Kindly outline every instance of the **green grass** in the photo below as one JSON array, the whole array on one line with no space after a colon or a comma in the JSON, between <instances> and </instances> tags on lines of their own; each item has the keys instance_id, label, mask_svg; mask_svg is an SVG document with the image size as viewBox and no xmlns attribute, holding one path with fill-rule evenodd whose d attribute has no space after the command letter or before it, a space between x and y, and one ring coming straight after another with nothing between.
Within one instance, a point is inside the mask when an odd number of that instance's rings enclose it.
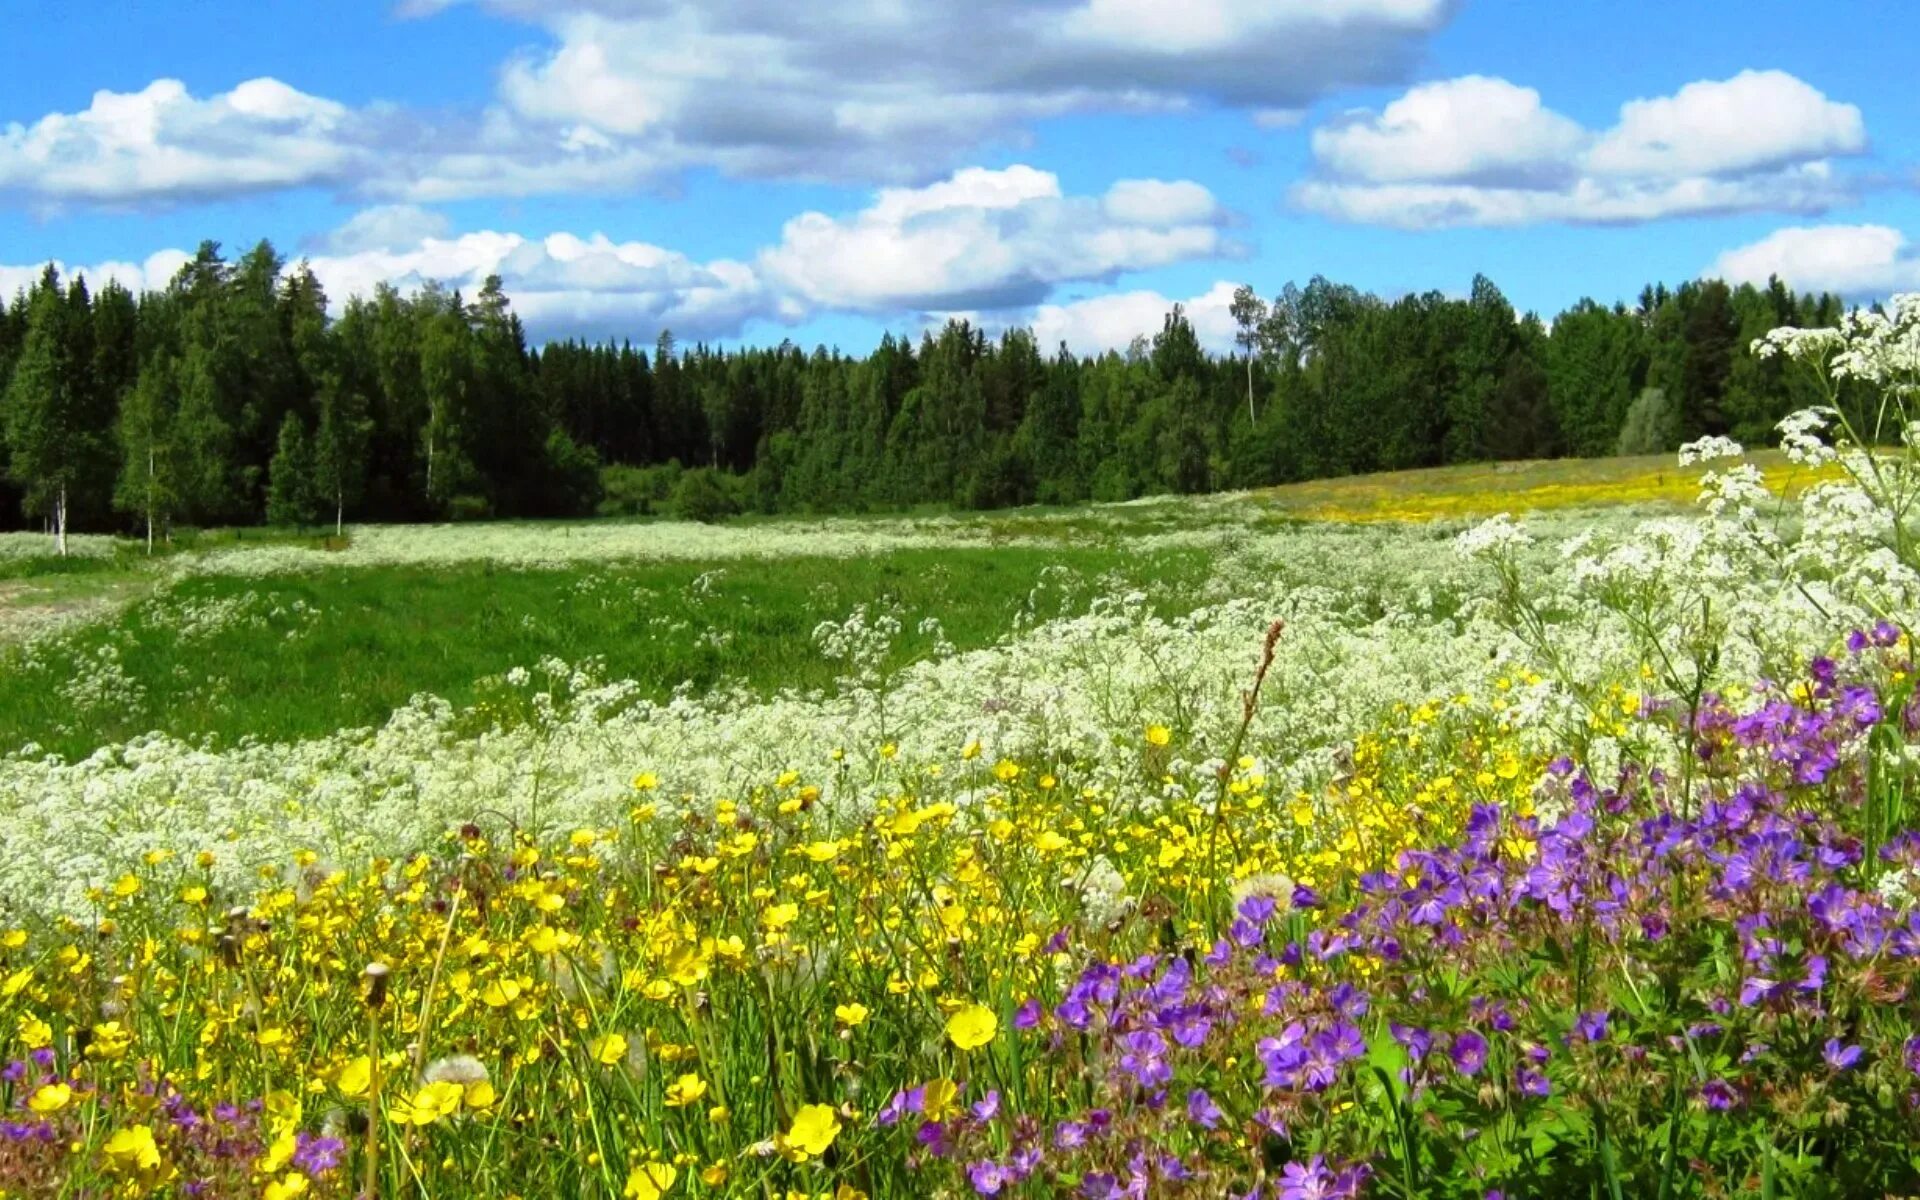
<instances>
[{"instance_id":1,"label":"green grass","mask_svg":"<svg viewBox=\"0 0 1920 1200\"><path fill-rule=\"evenodd\" d=\"M243 737L291 739L379 723L418 692L433 693L462 706L475 698L479 681L551 655L572 663L598 656L609 679L635 679L651 697L664 698L685 681L702 690L727 679L759 690L831 688L840 669L820 655L810 635L821 620L842 620L856 605L891 605L906 629L894 648L894 666L927 654L934 639L916 629L922 617L938 617L950 642L964 650L1003 639L1039 585L1043 618L1084 603L1097 578L1110 575L1174 599L1205 575L1205 555L1190 550L1131 556L1120 548L1000 548L901 551L860 560L797 558L698 563L627 564L574 570L498 571L485 567L334 570L261 578L191 576L106 620L30 646L0 651L0 750L32 743L71 757L154 730L226 744ZM194 631L194 612L238 605L240 617ZM109 652L132 689L94 665ZM72 679L100 681L77 700Z\"/></svg>"}]
</instances>

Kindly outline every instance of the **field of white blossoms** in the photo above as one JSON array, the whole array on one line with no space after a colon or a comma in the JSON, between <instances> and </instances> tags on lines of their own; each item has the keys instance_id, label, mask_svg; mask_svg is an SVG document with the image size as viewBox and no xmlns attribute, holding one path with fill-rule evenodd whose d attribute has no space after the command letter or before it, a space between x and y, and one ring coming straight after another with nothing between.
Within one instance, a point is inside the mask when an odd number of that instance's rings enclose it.
<instances>
[{"instance_id":1,"label":"field of white blossoms","mask_svg":"<svg viewBox=\"0 0 1920 1200\"><path fill-rule=\"evenodd\" d=\"M1837 407L1790 418L1779 454L1756 460L1719 438L1680 451L1699 501L1676 506L1634 476L1575 505L1483 519L1351 520L1254 494L1030 514L702 526L656 523L355 529L343 550L291 543L182 552L74 619L27 624L0 645L0 1039L0 1195L1210 1196L1912 1195L1920 1124L1920 920L1914 912L1912 624L1920 603L1913 389L1920 376L1920 297L1833 331L1775 334L1776 345L1830 382ZM436 638L465 682L342 718L339 678L379 675L389 637ZM479 640L581 649L468 669ZM476 611L519 594L527 604L447 634L421 613ZM4 538L0 566L41 551ZM102 564L127 552L79 539Z\"/></svg>"}]
</instances>

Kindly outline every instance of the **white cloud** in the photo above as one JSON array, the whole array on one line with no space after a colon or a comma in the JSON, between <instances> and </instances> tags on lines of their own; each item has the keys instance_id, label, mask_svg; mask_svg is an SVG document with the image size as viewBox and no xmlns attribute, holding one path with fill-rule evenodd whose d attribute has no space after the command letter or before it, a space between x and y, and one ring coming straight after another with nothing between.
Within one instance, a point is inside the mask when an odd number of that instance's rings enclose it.
<instances>
[{"instance_id":1,"label":"white cloud","mask_svg":"<svg viewBox=\"0 0 1920 1200\"><path fill-rule=\"evenodd\" d=\"M1622 107L1619 121L1586 156L1589 168L1598 174L1671 178L1750 171L1863 152L1867 142L1862 114L1856 106L1831 101L1816 89L1786 72L1747 70L1728 80L1689 83L1673 96L1631 101Z\"/></svg>"},{"instance_id":2,"label":"white cloud","mask_svg":"<svg viewBox=\"0 0 1920 1200\"><path fill-rule=\"evenodd\" d=\"M1294 198L1302 205L1349 220L1414 229L1466 226L1513 226L1545 222L1629 224L1674 217L1765 210L1818 214L1852 196L1847 184L1824 161L1779 171L1760 178L1715 178L1615 181L1581 177L1560 190L1443 183L1359 184L1310 181L1294 188Z\"/></svg>"},{"instance_id":3,"label":"white cloud","mask_svg":"<svg viewBox=\"0 0 1920 1200\"><path fill-rule=\"evenodd\" d=\"M693 339L733 335L749 320L798 315L765 288L750 265L725 259L702 263L677 252L640 242L615 242L598 233L586 238L563 232L536 239L509 232L477 231L453 237L426 237L409 246L378 248L312 257L310 265L336 304L349 296L370 294L375 284L387 280L407 290L432 280L473 293L489 274L500 274L509 297L536 339L570 336L604 336L669 327Z\"/></svg>"},{"instance_id":4,"label":"white cloud","mask_svg":"<svg viewBox=\"0 0 1920 1200\"><path fill-rule=\"evenodd\" d=\"M64 281L76 275L86 279L90 289L96 291L111 279L133 293L163 289L182 266L191 261L192 255L179 250L165 249L150 255L142 262L108 261L93 265L71 266L57 259L53 263ZM0 299L11 305L17 292L31 287L41 276L45 263L26 265L0 265Z\"/></svg>"},{"instance_id":5,"label":"white cloud","mask_svg":"<svg viewBox=\"0 0 1920 1200\"><path fill-rule=\"evenodd\" d=\"M700 163L740 175L921 182L985 142L1019 140L1033 121L1064 113L1162 111L1217 104L1241 109L1263 122L1296 119L1300 109L1342 87L1386 84L1405 77L1429 37L1450 18L1456 0L1199 0L1172 7L1158 0L983 0L963 7L948 0L850 0L845 4L801 6L770 0L489 0L487 7L543 25L553 43L510 61L501 73L499 103L519 123L580 134L589 130L664 170ZM447 7L450 0L415 0L417 16Z\"/></svg>"},{"instance_id":6,"label":"white cloud","mask_svg":"<svg viewBox=\"0 0 1920 1200\"><path fill-rule=\"evenodd\" d=\"M1063 340L1075 354L1089 355L1111 350L1125 350L1135 336L1153 337L1159 330L1176 301L1155 290L1134 290L1090 297L1059 304L1040 305L1027 314L1000 324L1027 324L1033 328L1037 344L1048 354ZM1207 292L1180 302L1202 345L1218 353L1231 350L1236 326L1228 309L1237 284L1223 281L1215 283Z\"/></svg>"},{"instance_id":7,"label":"white cloud","mask_svg":"<svg viewBox=\"0 0 1920 1200\"><path fill-rule=\"evenodd\" d=\"M1064 196L1054 175L1021 165L1001 171L971 168L923 189L885 188L871 207L846 218L811 211L786 222L780 243L759 255L765 277L814 306L868 312L1018 307L1038 303L1059 283L1109 279L1123 272L1238 252L1221 229L1224 214L1207 190L1191 182L1121 181L1099 198Z\"/></svg>"},{"instance_id":8,"label":"white cloud","mask_svg":"<svg viewBox=\"0 0 1920 1200\"><path fill-rule=\"evenodd\" d=\"M1225 213L1206 189L1188 181L1125 180L1096 197L1065 196L1055 175L1018 164L1004 169L968 168L925 188L882 188L867 208L845 217L809 212L787 222L780 241L747 260L701 260L649 243L557 232L538 238L492 229L451 235L445 215L408 204L365 208L332 232L309 240L310 264L337 308L350 296L369 295L383 280L406 290L434 281L472 293L496 273L535 337L602 336L670 327L690 338L730 337L754 320L793 322L827 311L897 315L976 308L1011 312L1039 304L1059 285L1108 280L1124 272L1239 252L1223 233ZM162 287L189 255L165 250L142 265L108 264L88 270L92 278L118 277L136 290ZM39 274L37 266L0 267L0 284L25 285Z\"/></svg>"},{"instance_id":9,"label":"white cloud","mask_svg":"<svg viewBox=\"0 0 1920 1200\"><path fill-rule=\"evenodd\" d=\"M316 247L337 254L350 254L373 250L393 249L420 242L428 238L445 238L450 229L450 222L444 214L416 206L400 204L371 207L358 212L343 225L317 240Z\"/></svg>"},{"instance_id":10,"label":"white cloud","mask_svg":"<svg viewBox=\"0 0 1920 1200\"><path fill-rule=\"evenodd\" d=\"M1858 108L1830 100L1803 81L1779 71L1746 71L1729 80L1689 83L1673 96L1627 102L1613 128L1593 132L1544 106L1537 92L1497 79L1473 76L1415 87L1377 114L1353 114L1315 132L1312 144L1320 172L1292 189L1296 203L1343 219L1410 228L1517 225L1538 222L1627 223L1679 216L1748 211L1822 212L1853 197L1854 184L1834 167L1834 158L1864 152L1867 140Z\"/></svg>"},{"instance_id":11,"label":"white cloud","mask_svg":"<svg viewBox=\"0 0 1920 1200\"><path fill-rule=\"evenodd\" d=\"M1313 152L1323 167L1338 176L1375 182L1503 180L1564 174L1569 159L1580 149L1587 135L1577 122L1543 107L1538 92L1499 79L1475 75L1414 87L1378 114L1355 117L1317 129L1312 136Z\"/></svg>"},{"instance_id":12,"label":"white cloud","mask_svg":"<svg viewBox=\"0 0 1920 1200\"><path fill-rule=\"evenodd\" d=\"M1782 228L1753 243L1723 252L1703 275L1735 282L1763 283L1774 274L1800 290L1830 291L1859 298L1920 289L1920 250L1900 230L1880 225L1832 225Z\"/></svg>"},{"instance_id":13,"label":"white cloud","mask_svg":"<svg viewBox=\"0 0 1920 1200\"><path fill-rule=\"evenodd\" d=\"M50 114L29 125L13 123L0 129L0 193L17 192L50 201L121 202L148 199L175 200L339 181L359 162L357 120L343 105L298 91L274 79L260 77L216 95L196 99L179 80L159 79L137 93L98 91L84 112Z\"/></svg>"}]
</instances>

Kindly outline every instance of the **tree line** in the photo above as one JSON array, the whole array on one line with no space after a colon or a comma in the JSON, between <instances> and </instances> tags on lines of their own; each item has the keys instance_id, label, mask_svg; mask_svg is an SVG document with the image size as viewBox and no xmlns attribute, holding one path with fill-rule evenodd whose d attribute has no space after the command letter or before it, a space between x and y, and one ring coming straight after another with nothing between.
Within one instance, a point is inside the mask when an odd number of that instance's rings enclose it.
<instances>
[{"instance_id":1,"label":"tree line","mask_svg":"<svg viewBox=\"0 0 1920 1200\"><path fill-rule=\"evenodd\" d=\"M681 347L664 331L651 348L567 340L532 348L497 276L472 297L431 284L407 294L385 284L332 313L314 273L262 242L231 263L208 241L163 289L140 294L46 271L0 309L0 523L166 534L175 524L288 524L558 516L665 508L705 517L738 510L832 512L944 504L980 508L1194 492L1470 461L1655 452L1708 433L1763 444L1780 416L1813 401L1810 383L1747 347L1773 326L1833 324L1840 298L1710 280L1646 287L1633 305L1583 300L1551 321L1517 312L1490 280L1476 276L1465 299L1430 292L1388 299L1318 277L1266 300L1244 286L1234 298L1235 352L1209 355L1179 306L1125 350L1089 356L1042 348L1027 328L990 334L961 320L913 340L888 336L864 358L826 349Z\"/></svg>"}]
</instances>

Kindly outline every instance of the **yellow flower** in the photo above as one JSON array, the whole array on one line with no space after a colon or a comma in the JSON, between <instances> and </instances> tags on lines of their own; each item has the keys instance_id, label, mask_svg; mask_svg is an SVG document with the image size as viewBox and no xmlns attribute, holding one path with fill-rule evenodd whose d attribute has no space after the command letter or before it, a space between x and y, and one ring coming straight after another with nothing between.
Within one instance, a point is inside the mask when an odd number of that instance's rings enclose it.
<instances>
[{"instance_id":1,"label":"yellow flower","mask_svg":"<svg viewBox=\"0 0 1920 1200\"><path fill-rule=\"evenodd\" d=\"M1158 724L1151 724L1146 727L1145 734L1145 739L1149 745L1156 747L1166 747L1171 741L1171 732L1168 727Z\"/></svg>"},{"instance_id":2,"label":"yellow flower","mask_svg":"<svg viewBox=\"0 0 1920 1200\"><path fill-rule=\"evenodd\" d=\"M39 1049L52 1044L52 1029L47 1023L29 1013L23 1013L18 1016L17 1027L17 1038L27 1050Z\"/></svg>"},{"instance_id":3,"label":"yellow flower","mask_svg":"<svg viewBox=\"0 0 1920 1200\"><path fill-rule=\"evenodd\" d=\"M298 1172L289 1172L281 1179L269 1181L263 1191L263 1200L293 1200L308 1193L310 1185L306 1176Z\"/></svg>"},{"instance_id":4,"label":"yellow flower","mask_svg":"<svg viewBox=\"0 0 1920 1200\"><path fill-rule=\"evenodd\" d=\"M449 1081L437 1081L423 1085L410 1100L404 1100L397 1106L393 1116L394 1121L420 1126L430 1125L459 1111L464 1099L465 1090L460 1083Z\"/></svg>"},{"instance_id":5,"label":"yellow flower","mask_svg":"<svg viewBox=\"0 0 1920 1200\"><path fill-rule=\"evenodd\" d=\"M10 998L23 990L32 979L33 975L31 968L21 968L6 977L4 981L0 981L0 999Z\"/></svg>"},{"instance_id":6,"label":"yellow flower","mask_svg":"<svg viewBox=\"0 0 1920 1200\"><path fill-rule=\"evenodd\" d=\"M122 876L115 883L113 889L115 896L122 898L130 897L138 893L141 888L141 882L137 876L129 873Z\"/></svg>"},{"instance_id":7,"label":"yellow flower","mask_svg":"<svg viewBox=\"0 0 1920 1200\"><path fill-rule=\"evenodd\" d=\"M43 1086L35 1091L28 1099L27 1103L30 1110L37 1114L45 1115L59 1111L69 1103L72 1097L72 1087L63 1083L54 1083Z\"/></svg>"},{"instance_id":8,"label":"yellow flower","mask_svg":"<svg viewBox=\"0 0 1920 1200\"><path fill-rule=\"evenodd\" d=\"M161 1157L151 1129L143 1124L118 1131L109 1138L103 1149L113 1170L128 1173L145 1173L154 1171L160 1166Z\"/></svg>"},{"instance_id":9,"label":"yellow flower","mask_svg":"<svg viewBox=\"0 0 1920 1200\"><path fill-rule=\"evenodd\" d=\"M264 1174L270 1175L276 1173L289 1164L298 1148L296 1129L295 1125L286 1125L268 1147L266 1152L256 1163L257 1170Z\"/></svg>"},{"instance_id":10,"label":"yellow flower","mask_svg":"<svg viewBox=\"0 0 1920 1200\"><path fill-rule=\"evenodd\" d=\"M684 1107L696 1102L708 1092L708 1085L698 1074L689 1073L682 1075L667 1087L665 1102L668 1107Z\"/></svg>"},{"instance_id":11,"label":"yellow flower","mask_svg":"<svg viewBox=\"0 0 1920 1200\"><path fill-rule=\"evenodd\" d=\"M860 1026L869 1016L869 1008L857 1002L835 1006L835 1017L844 1024L850 1027Z\"/></svg>"},{"instance_id":12,"label":"yellow flower","mask_svg":"<svg viewBox=\"0 0 1920 1200\"><path fill-rule=\"evenodd\" d=\"M554 953L560 946L560 935L551 926L541 925L528 930L524 937L527 946L536 953L544 955Z\"/></svg>"},{"instance_id":13,"label":"yellow flower","mask_svg":"<svg viewBox=\"0 0 1920 1200\"><path fill-rule=\"evenodd\" d=\"M632 787L638 791L649 791L658 787L659 781L658 777L653 771L638 773L632 780Z\"/></svg>"},{"instance_id":14,"label":"yellow flower","mask_svg":"<svg viewBox=\"0 0 1920 1200\"><path fill-rule=\"evenodd\" d=\"M596 1062L607 1067L618 1063L625 1057L628 1047L627 1037L618 1033L613 1033L595 1039L588 1044L589 1053Z\"/></svg>"},{"instance_id":15,"label":"yellow flower","mask_svg":"<svg viewBox=\"0 0 1920 1200\"><path fill-rule=\"evenodd\" d=\"M929 1121L941 1121L954 1109L959 1093L958 1086L950 1080L942 1078L930 1081L924 1086L922 1114Z\"/></svg>"},{"instance_id":16,"label":"yellow flower","mask_svg":"<svg viewBox=\"0 0 1920 1200\"><path fill-rule=\"evenodd\" d=\"M816 1157L824 1153L834 1142L842 1127L832 1107L825 1104L810 1104L799 1108L785 1137L787 1146L808 1156Z\"/></svg>"},{"instance_id":17,"label":"yellow flower","mask_svg":"<svg viewBox=\"0 0 1920 1200\"><path fill-rule=\"evenodd\" d=\"M780 930L793 923L799 915L799 906L795 903L783 903L769 906L763 914L762 922L769 930Z\"/></svg>"},{"instance_id":18,"label":"yellow flower","mask_svg":"<svg viewBox=\"0 0 1920 1200\"><path fill-rule=\"evenodd\" d=\"M522 989L520 984L510 979L498 979L489 982L482 990L480 994L482 1000L488 1007L499 1008L509 1006L520 997Z\"/></svg>"},{"instance_id":19,"label":"yellow flower","mask_svg":"<svg viewBox=\"0 0 1920 1200\"><path fill-rule=\"evenodd\" d=\"M658 1200L673 1186L678 1176L678 1170L670 1164L659 1162L651 1162L635 1166L630 1172L622 1194L625 1200Z\"/></svg>"},{"instance_id":20,"label":"yellow flower","mask_svg":"<svg viewBox=\"0 0 1920 1200\"><path fill-rule=\"evenodd\" d=\"M978 1004L971 1004L954 1013L947 1022L946 1032L953 1044L963 1050L972 1050L990 1043L997 1033L997 1017L992 1011Z\"/></svg>"},{"instance_id":21,"label":"yellow flower","mask_svg":"<svg viewBox=\"0 0 1920 1200\"><path fill-rule=\"evenodd\" d=\"M350 1060L341 1067L335 1079L336 1087L343 1096L354 1099L364 1094L370 1085L371 1079L371 1061L368 1056L362 1055Z\"/></svg>"},{"instance_id":22,"label":"yellow flower","mask_svg":"<svg viewBox=\"0 0 1920 1200\"><path fill-rule=\"evenodd\" d=\"M481 1111L491 1108L497 1100L496 1090L489 1080L479 1079L464 1084L463 1103L467 1108L477 1111Z\"/></svg>"}]
</instances>

